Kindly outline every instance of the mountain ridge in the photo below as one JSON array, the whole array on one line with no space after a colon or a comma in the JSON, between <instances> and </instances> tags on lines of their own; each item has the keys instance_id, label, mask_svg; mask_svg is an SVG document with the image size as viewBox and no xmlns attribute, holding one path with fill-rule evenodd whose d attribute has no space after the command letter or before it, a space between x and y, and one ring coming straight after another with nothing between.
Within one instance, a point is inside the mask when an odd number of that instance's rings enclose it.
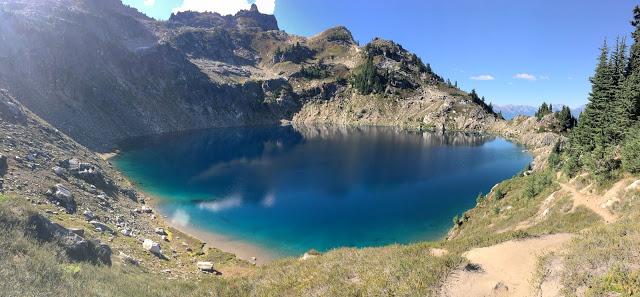
<instances>
[{"instance_id":1,"label":"mountain ridge","mask_svg":"<svg viewBox=\"0 0 640 297\"><path fill-rule=\"evenodd\" d=\"M9 90L26 106L54 126L90 148L102 151L112 150L124 139L145 135L215 127L274 124L284 120L379 125L399 125L411 128L462 130L486 130L498 117L464 91L448 86L417 57L394 42L376 39L363 48L356 45L350 32L344 27L331 28L311 38L291 35L279 30L274 16L262 14L255 8L230 16L208 13L183 12L174 14L168 21L156 21L115 0L46 0L37 3L21 0L1 0L0 40L6 40L0 51L0 86ZM385 82L376 92L361 95L350 80L370 57L374 73ZM326 103L327 111L323 116L312 115L313 107ZM396 117L404 113L415 114L411 119ZM353 99L352 110L341 109L352 103Z\"/></svg>"}]
</instances>

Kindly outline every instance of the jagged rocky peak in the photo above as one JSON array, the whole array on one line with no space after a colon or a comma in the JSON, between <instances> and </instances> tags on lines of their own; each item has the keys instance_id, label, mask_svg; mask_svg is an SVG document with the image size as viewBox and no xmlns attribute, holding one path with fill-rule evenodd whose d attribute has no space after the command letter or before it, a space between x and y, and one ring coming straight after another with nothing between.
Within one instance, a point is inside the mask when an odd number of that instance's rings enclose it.
<instances>
[{"instance_id":1,"label":"jagged rocky peak","mask_svg":"<svg viewBox=\"0 0 640 297\"><path fill-rule=\"evenodd\" d=\"M387 40L376 37L370 43L365 46L365 52L372 56L381 56L395 61L400 62L405 59L410 58L412 55L400 45L390 40Z\"/></svg>"},{"instance_id":2,"label":"jagged rocky peak","mask_svg":"<svg viewBox=\"0 0 640 297\"><path fill-rule=\"evenodd\" d=\"M399 44L392 41L379 38L375 38L371 42L364 47L364 54L369 57L373 58L377 65L382 68L390 71L395 74L427 76L431 76L436 80L441 80L441 78L434 73L432 71L429 66L425 65L417 55L406 50Z\"/></svg>"},{"instance_id":3,"label":"jagged rocky peak","mask_svg":"<svg viewBox=\"0 0 640 297\"><path fill-rule=\"evenodd\" d=\"M271 15L260 13L256 4L252 4L250 10L242 10L235 14L235 18L237 23L237 27L243 29L254 28L258 28L264 30L264 31L279 30L277 20L274 15Z\"/></svg>"},{"instance_id":4,"label":"jagged rocky peak","mask_svg":"<svg viewBox=\"0 0 640 297\"><path fill-rule=\"evenodd\" d=\"M328 29L317 35L311 38L311 42L329 42L342 44L349 45L355 45L356 43L350 30L343 26L339 26L332 28Z\"/></svg>"},{"instance_id":5,"label":"jagged rocky peak","mask_svg":"<svg viewBox=\"0 0 640 297\"><path fill-rule=\"evenodd\" d=\"M173 13L169 19L169 23L174 26L185 26L199 28L215 28L219 27L227 29L256 29L264 31L279 30L278 24L275 16L261 13L254 3L249 10L242 10L234 15L224 15L214 12L202 12L188 11Z\"/></svg>"}]
</instances>

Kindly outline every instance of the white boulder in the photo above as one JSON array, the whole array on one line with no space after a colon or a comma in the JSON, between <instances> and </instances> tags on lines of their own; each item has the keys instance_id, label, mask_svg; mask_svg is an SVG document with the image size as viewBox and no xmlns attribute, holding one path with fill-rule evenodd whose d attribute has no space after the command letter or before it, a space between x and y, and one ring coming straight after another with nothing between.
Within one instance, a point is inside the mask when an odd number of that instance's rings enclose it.
<instances>
[{"instance_id":1,"label":"white boulder","mask_svg":"<svg viewBox=\"0 0 640 297\"><path fill-rule=\"evenodd\" d=\"M161 254L161 249L159 244L150 239L145 239L143 243L143 248L148 251L154 254L159 255Z\"/></svg>"},{"instance_id":2,"label":"white boulder","mask_svg":"<svg viewBox=\"0 0 640 297\"><path fill-rule=\"evenodd\" d=\"M207 272L213 272L214 268L214 264L211 262L197 262L197 268L202 271Z\"/></svg>"}]
</instances>

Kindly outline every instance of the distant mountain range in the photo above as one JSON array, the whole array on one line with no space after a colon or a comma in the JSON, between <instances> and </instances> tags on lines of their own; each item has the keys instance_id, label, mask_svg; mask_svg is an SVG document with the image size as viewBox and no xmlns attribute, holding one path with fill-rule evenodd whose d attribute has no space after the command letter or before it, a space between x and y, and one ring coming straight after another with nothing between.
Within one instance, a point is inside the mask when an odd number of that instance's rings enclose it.
<instances>
[{"instance_id":1,"label":"distant mountain range","mask_svg":"<svg viewBox=\"0 0 640 297\"><path fill-rule=\"evenodd\" d=\"M537 107L526 105L513 105L510 104L506 105L497 105L493 107L496 112L501 112L504 118L508 120L520 115L529 116L534 116L538 109ZM578 118L583 111L586 105L582 105L575 108L570 108L573 116ZM559 111L564 104L553 104L554 111Z\"/></svg>"}]
</instances>

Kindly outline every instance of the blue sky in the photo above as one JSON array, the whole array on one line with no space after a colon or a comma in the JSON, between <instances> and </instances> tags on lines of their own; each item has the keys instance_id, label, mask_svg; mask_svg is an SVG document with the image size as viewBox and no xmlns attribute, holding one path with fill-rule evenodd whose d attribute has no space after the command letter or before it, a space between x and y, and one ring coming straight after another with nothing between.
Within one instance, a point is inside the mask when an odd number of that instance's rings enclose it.
<instances>
[{"instance_id":1,"label":"blue sky","mask_svg":"<svg viewBox=\"0 0 640 297\"><path fill-rule=\"evenodd\" d=\"M231 13L256 1L261 10L274 11L281 29L294 34L310 36L336 25L346 25L353 33L355 38L364 44L376 36L396 41L417 54L439 74L454 81L467 90L474 88L494 104L522 104L537 105L544 101L578 106L585 103L590 89L588 79L593 73L600 46L606 37L612 44L618 35L630 37L632 9L638 2L626 0L605 1L599 0L547 0L525 1L501 0L453 0L445 1L423 0L303 0L123 0L128 4L155 18L166 19L174 9L183 8L217 10L224 13Z\"/></svg>"}]
</instances>

